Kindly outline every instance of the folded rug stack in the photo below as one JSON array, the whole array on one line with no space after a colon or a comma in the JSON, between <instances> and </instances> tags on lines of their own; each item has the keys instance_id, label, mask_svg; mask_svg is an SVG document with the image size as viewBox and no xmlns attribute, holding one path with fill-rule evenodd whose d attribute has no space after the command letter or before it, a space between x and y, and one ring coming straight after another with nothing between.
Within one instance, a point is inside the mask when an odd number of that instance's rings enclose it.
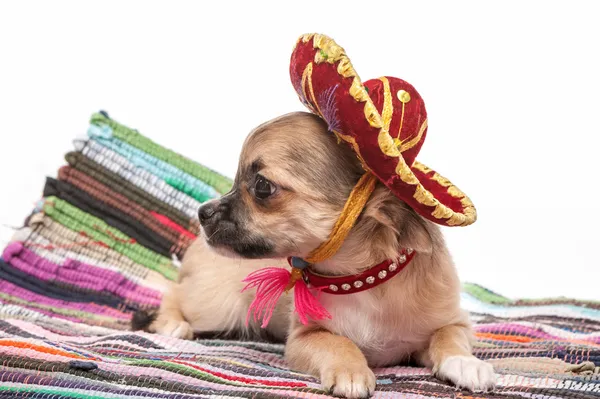
<instances>
[{"instance_id":1,"label":"folded rug stack","mask_svg":"<svg viewBox=\"0 0 600 399\"><path fill-rule=\"evenodd\" d=\"M283 346L263 343L213 340L186 341L128 330L133 312L158 306L164 291L177 275L179 262L200 230L196 215L200 204L230 190L231 180L160 145L109 118L105 112L92 115L87 140L75 142L75 150L66 154L66 164L57 172L57 178L48 178L39 204L3 252L0 267L0 398L202 398L207 397L280 398L327 398L315 378L288 370L282 357ZM494 364L499 376L498 387L493 393L469 394L434 378L429 369L401 366L376 370L379 379L375 397L469 397L600 398L600 347L600 303L562 299L512 301L476 285L465 285L462 306L471 312L476 332L475 355Z\"/></svg>"}]
</instances>

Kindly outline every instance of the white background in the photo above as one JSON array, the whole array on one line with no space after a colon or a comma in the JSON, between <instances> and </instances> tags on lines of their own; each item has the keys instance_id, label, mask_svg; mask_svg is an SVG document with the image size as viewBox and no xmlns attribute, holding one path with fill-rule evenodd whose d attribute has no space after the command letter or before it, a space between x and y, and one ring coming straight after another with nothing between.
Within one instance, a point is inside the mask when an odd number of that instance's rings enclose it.
<instances>
[{"instance_id":1,"label":"white background","mask_svg":"<svg viewBox=\"0 0 600 399\"><path fill-rule=\"evenodd\" d=\"M598 152L600 141L600 80L598 4L594 2L564 1L431 2L323 1L260 2L102 1L2 2L0 8L0 160L1 193L0 224L19 225L41 194L45 175L54 175L74 137L85 133L90 114L104 108L114 118L165 145L233 177L242 140L255 125L280 114L303 109L288 79L288 61L294 42L301 33L316 32L327 34L344 46L363 80L393 74L414 84L426 101L430 122L427 140L418 158L452 180L472 198L479 212L479 222L467 228L444 228L462 279L479 283L506 295L532 297L561 295L600 299Z\"/></svg>"}]
</instances>

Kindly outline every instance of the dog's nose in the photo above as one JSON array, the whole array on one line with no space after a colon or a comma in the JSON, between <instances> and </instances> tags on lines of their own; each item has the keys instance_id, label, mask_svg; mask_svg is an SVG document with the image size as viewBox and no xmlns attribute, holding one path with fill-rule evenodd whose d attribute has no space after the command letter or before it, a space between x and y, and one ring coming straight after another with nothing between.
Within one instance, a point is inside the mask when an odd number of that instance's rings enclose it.
<instances>
[{"instance_id":1,"label":"dog's nose","mask_svg":"<svg viewBox=\"0 0 600 399\"><path fill-rule=\"evenodd\" d=\"M212 204L206 204L202 206L201 206L199 210L199 219L201 224L203 225L211 218L212 218L215 213L215 211L216 207Z\"/></svg>"}]
</instances>

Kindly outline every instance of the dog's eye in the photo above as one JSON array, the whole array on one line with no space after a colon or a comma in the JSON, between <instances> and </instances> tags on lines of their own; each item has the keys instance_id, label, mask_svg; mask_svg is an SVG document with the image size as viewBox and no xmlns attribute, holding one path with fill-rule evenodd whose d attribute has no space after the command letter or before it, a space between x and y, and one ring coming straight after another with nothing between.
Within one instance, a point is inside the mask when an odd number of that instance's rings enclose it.
<instances>
[{"instance_id":1,"label":"dog's eye","mask_svg":"<svg viewBox=\"0 0 600 399\"><path fill-rule=\"evenodd\" d=\"M275 191L275 186L262 176L259 175L256 180L255 184L254 191L255 196L259 199L265 199L272 195Z\"/></svg>"}]
</instances>

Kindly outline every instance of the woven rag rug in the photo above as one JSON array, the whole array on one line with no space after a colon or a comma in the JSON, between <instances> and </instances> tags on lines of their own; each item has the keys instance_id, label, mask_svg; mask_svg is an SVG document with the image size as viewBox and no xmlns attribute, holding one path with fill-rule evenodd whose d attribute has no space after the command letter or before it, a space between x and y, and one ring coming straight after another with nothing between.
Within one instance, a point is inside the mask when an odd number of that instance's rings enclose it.
<instances>
[{"instance_id":1,"label":"woven rag rug","mask_svg":"<svg viewBox=\"0 0 600 399\"><path fill-rule=\"evenodd\" d=\"M136 310L156 308L169 282L177 277L179 262L200 229L195 215L200 203L229 191L231 180L154 142L101 113L93 114L86 140L78 140L55 178L48 178L40 201L3 251L0 266L0 398L328 398L315 378L288 369L284 360L282 344L214 340L187 341L129 330L130 320ZM434 378L429 369L404 365L378 369L376 398L411 397L455 397L600 398L600 336L600 303L567 299L511 300L476 285L466 284L462 294L462 306L472 313L476 334L475 355L493 364L500 378L494 392L483 394L464 392Z\"/></svg>"}]
</instances>

